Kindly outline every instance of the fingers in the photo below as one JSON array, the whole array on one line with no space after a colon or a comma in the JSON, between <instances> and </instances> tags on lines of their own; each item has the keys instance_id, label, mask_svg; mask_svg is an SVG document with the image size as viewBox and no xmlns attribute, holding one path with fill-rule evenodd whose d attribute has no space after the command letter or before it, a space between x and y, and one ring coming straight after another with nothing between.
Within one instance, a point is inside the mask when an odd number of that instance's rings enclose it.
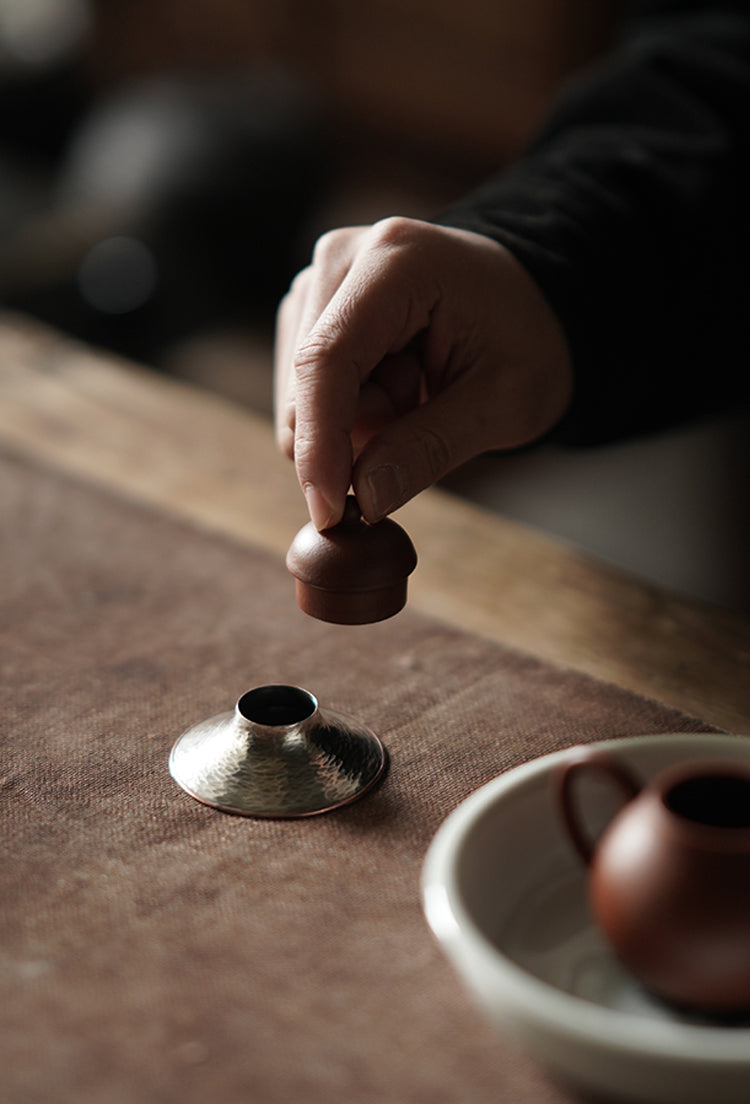
<instances>
[{"instance_id":1,"label":"fingers","mask_svg":"<svg viewBox=\"0 0 750 1104\"><path fill-rule=\"evenodd\" d=\"M471 457L492 448L513 448L543 436L563 414L572 390L572 368L566 340L557 319L529 275L505 248L483 236L405 219L388 219L374 226L334 232L320 239L312 266L297 277L278 314L276 420L280 445L293 458L313 522L322 529L338 522L351 483L366 520L376 522Z\"/></svg>"},{"instance_id":2,"label":"fingers","mask_svg":"<svg viewBox=\"0 0 750 1104\"><path fill-rule=\"evenodd\" d=\"M401 353L390 355L383 359L360 389L356 421L352 431L352 439L355 459L369 439L395 419L418 406L420 401L422 377L422 363L419 349L409 347Z\"/></svg>"},{"instance_id":3,"label":"fingers","mask_svg":"<svg viewBox=\"0 0 750 1104\"><path fill-rule=\"evenodd\" d=\"M499 428L470 377L463 377L431 400L391 423L367 442L356 461L352 482L363 515L371 524L380 520L474 455L489 448Z\"/></svg>"},{"instance_id":4,"label":"fingers","mask_svg":"<svg viewBox=\"0 0 750 1104\"><path fill-rule=\"evenodd\" d=\"M292 364L298 313L300 308L300 300L304 301L305 291L303 286L309 278L309 270L304 270L296 278L290 290L281 302L277 311L274 353L274 417L277 441L281 450L289 459L293 459L294 449L294 397Z\"/></svg>"},{"instance_id":5,"label":"fingers","mask_svg":"<svg viewBox=\"0 0 750 1104\"><path fill-rule=\"evenodd\" d=\"M309 326L331 284L324 282L310 289L301 324L294 359L294 458L299 480L307 499L312 519L320 529L340 520L351 479L353 458L352 434L357 425L361 399L372 402L374 388L365 389L366 382L378 383L376 370L387 357L400 353L427 324L434 300L424 280L414 280L397 241L402 220L389 220L360 235L348 269L314 323ZM378 384L385 395L403 405L401 390L385 368ZM406 390L415 393L413 378ZM411 361L411 376L418 375Z\"/></svg>"},{"instance_id":6,"label":"fingers","mask_svg":"<svg viewBox=\"0 0 750 1104\"><path fill-rule=\"evenodd\" d=\"M525 445L538 438L562 416L569 400L570 389L564 376L559 385L554 382L548 387L546 380L539 380L537 402L523 394L529 387L519 388L512 374L503 372L502 366L498 365L499 386L493 390L484 377L463 376L442 392L405 416L395 419L368 440L357 457L352 476L352 485L363 516L370 524L379 521L471 458L494 449L510 450ZM533 376L528 384L533 387Z\"/></svg>"},{"instance_id":7,"label":"fingers","mask_svg":"<svg viewBox=\"0 0 750 1104\"><path fill-rule=\"evenodd\" d=\"M373 524L477 454L493 449L509 450L523 446L541 437L562 417L571 399L572 375L567 345L557 322L545 306L543 315L534 308L534 345L527 355L519 356L519 342L505 343L471 357L463 369L415 409L393 420L365 443L356 460L352 482L363 516ZM533 287L523 288L523 294L539 295Z\"/></svg>"},{"instance_id":8,"label":"fingers","mask_svg":"<svg viewBox=\"0 0 750 1104\"><path fill-rule=\"evenodd\" d=\"M321 237L316 245L311 265L296 276L287 294L281 302L277 313L275 343L274 386L274 403L277 440L283 452L292 459L294 454L295 412L295 354L299 345L305 341L348 271L352 257L364 228L354 227L329 232Z\"/></svg>"}]
</instances>

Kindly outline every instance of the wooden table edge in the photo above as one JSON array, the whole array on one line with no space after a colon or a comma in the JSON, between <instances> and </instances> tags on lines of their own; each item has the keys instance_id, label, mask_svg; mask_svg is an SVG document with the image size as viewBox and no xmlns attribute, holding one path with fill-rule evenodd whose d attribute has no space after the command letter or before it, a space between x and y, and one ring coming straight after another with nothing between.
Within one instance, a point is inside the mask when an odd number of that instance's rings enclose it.
<instances>
[{"instance_id":1,"label":"wooden table edge","mask_svg":"<svg viewBox=\"0 0 750 1104\"><path fill-rule=\"evenodd\" d=\"M640 693L732 731L750 731L750 623L743 618L630 577L557 540L434 488L419 496L396 515L416 545L421 562L410 582L410 606L443 622ZM277 451L269 422L221 397L73 341L32 321L7 315L0 319L0 445L203 527L282 555L307 514L292 468Z\"/></svg>"}]
</instances>

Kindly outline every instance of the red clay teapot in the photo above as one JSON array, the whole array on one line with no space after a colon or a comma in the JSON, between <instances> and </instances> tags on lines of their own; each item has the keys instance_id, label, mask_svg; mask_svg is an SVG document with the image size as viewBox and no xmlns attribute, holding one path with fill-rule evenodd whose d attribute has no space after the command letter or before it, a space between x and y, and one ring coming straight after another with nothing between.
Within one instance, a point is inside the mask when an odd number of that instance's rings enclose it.
<instances>
[{"instance_id":1,"label":"red clay teapot","mask_svg":"<svg viewBox=\"0 0 750 1104\"><path fill-rule=\"evenodd\" d=\"M624 965L652 992L674 1004L719 1015L750 1011L750 761L738 759L694 760L665 769L644 786L623 761L600 750L581 748L567 761L558 778L561 809L568 834L588 868L589 901L596 923ZM587 834L576 784L580 774L601 771L621 790L626 802L594 843Z\"/></svg>"}]
</instances>

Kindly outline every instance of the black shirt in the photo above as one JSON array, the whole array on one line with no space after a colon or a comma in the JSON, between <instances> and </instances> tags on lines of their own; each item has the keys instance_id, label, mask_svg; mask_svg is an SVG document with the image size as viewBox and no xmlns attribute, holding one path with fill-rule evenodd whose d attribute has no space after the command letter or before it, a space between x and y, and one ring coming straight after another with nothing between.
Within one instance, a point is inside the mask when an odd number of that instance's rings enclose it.
<instances>
[{"instance_id":1,"label":"black shirt","mask_svg":"<svg viewBox=\"0 0 750 1104\"><path fill-rule=\"evenodd\" d=\"M627 23L612 55L563 93L541 134L518 162L444 215L439 222L483 233L507 246L531 273L560 319L571 347L575 377L573 404L555 435L572 443L597 443L654 429L750 402L750 0L737 1L650 3Z\"/></svg>"}]
</instances>

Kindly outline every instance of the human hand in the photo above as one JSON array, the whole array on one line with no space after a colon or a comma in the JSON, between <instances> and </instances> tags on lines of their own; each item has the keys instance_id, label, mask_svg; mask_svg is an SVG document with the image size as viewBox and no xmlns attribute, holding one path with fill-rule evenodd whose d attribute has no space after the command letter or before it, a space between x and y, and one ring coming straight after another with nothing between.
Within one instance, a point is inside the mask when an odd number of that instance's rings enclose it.
<instances>
[{"instance_id":1,"label":"human hand","mask_svg":"<svg viewBox=\"0 0 750 1104\"><path fill-rule=\"evenodd\" d=\"M554 313L527 272L506 248L479 234L403 218L389 218L373 225L331 231L318 241L311 266L299 273L279 308L276 341L276 426L279 445L294 462L313 523L321 530L339 522L350 484L366 521L376 522L463 462L487 450L516 448L542 436L561 418L570 400L573 374L566 340Z\"/></svg>"}]
</instances>

